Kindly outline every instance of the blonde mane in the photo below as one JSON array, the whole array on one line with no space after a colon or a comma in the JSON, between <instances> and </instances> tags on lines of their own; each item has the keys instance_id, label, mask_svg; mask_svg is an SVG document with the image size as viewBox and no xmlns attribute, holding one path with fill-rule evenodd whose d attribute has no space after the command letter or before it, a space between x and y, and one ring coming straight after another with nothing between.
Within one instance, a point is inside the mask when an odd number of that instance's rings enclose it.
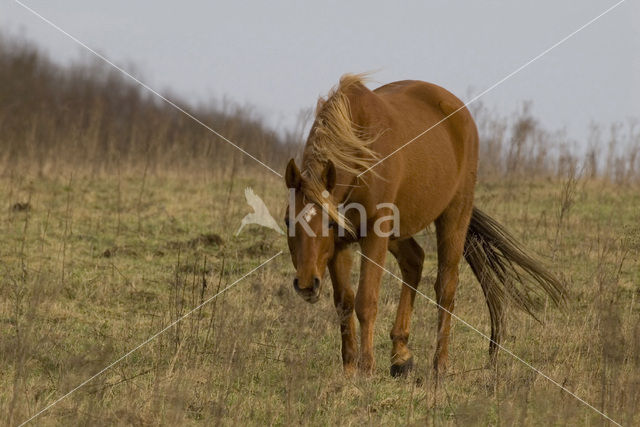
<instances>
[{"instance_id":1,"label":"blonde mane","mask_svg":"<svg viewBox=\"0 0 640 427\"><path fill-rule=\"evenodd\" d=\"M346 74L341 77L338 86L333 88L325 100L320 97L316 110L315 120L311 130L311 134L303 153L302 173L305 178L303 186L303 191L307 197L327 210L329 217L350 233L354 233L353 227L340 213L334 200L330 197L326 197L326 189L321 177L322 172L329 161L333 162L337 170L341 170L350 174L357 175L373 165L378 159L378 155L369 147L378 138L379 133L372 135L365 128L354 123L352 119L350 104L346 93L347 89L356 84L363 84L366 80L366 74Z\"/></svg>"}]
</instances>

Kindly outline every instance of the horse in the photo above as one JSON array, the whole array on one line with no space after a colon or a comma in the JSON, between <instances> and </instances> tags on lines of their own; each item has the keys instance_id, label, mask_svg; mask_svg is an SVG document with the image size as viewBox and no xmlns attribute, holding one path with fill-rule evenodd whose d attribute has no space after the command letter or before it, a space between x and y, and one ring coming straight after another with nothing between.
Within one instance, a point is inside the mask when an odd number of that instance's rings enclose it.
<instances>
[{"instance_id":1,"label":"horse","mask_svg":"<svg viewBox=\"0 0 640 427\"><path fill-rule=\"evenodd\" d=\"M327 96L318 100L314 119L303 150L301 168L291 158L283 175L290 195L285 217L289 250L296 273L293 282L294 290L308 302L313 303L319 299L325 271L329 271L342 339L342 362L345 375L372 374L375 368L373 340L379 293L387 251L397 259L403 282L395 321L390 333L392 343L390 375L404 376L413 368L413 355L408 345L412 311L423 268L425 252L413 237L435 222L438 270L434 286L438 308L437 343L432 365L437 374L447 370L449 335L460 260L464 257L481 286L488 308L491 325L489 356L493 362L500 345L505 322L504 305L506 301L534 316L546 297L558 306L566 300L563 284L536 258L528 254L502 225L474 206L479 136L474 120L465 105L450 92L434 84L414 80L396 81L371 90L366 87L366 74L345 74ZM360 277L355 296L350 281L355 244L361 251ZM360 326L359 352L356 334L356 316Z\"/></svg>"}]
</instances>

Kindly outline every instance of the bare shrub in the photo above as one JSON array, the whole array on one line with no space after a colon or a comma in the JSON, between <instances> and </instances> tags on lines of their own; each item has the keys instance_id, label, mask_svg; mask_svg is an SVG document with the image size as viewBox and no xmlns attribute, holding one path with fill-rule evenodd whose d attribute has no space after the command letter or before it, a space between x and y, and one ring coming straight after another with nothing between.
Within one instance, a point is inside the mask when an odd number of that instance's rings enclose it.
<instances>
[{"instance_id":1,"label":"bare shrub","mask_svg":"<svg viewBox=\"0 0 640 427\"><path fill-rule=\"evenodd\" d=\"M199 167L206 168L225 168L236 149L190 118L123 77L116 71L96 62L75 64L63 67L53 63L33 45L23 41L10 40L0 37L0 80L12 83L0 85L0 128L1 163L5 169L16 168L44 174L70 166L99 173L141 165L149 165L150 171ZM220 106L215 103L193 107L179 98L171 96L174 102L254 156L268 164L278 167L294 149L292 137L286 139L266 126L250 109L228 104ZM246 156L237 161L253 167L255 162Z\"/></svg>"}]
</instances>

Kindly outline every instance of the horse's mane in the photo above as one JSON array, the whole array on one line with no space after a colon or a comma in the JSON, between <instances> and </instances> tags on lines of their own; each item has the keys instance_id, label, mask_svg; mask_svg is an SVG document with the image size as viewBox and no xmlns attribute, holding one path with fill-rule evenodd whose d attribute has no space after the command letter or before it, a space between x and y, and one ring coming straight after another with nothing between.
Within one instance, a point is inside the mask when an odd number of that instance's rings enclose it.
<instances>
[{"instance_id":1,"label":"horse's mane","mask_svg":"<svg viewBox=\"0 0 640 427\"><path fill-rule=\"evenodd\" d=\"M311 129L310 136L303 152L302 173L305 178L302 190L306 196L326 209L330 218L352 234L354 229L339 212L335 202L329 197L324 197L326 188L321 176L323 169L330 160L336 168L350 174L357 175L373 165L379 159L377 154L370 147L380 134L371 135L366 128L353 122L350 104L347 94L348 89L356 85L362 85L366 80L366 74L346 74L341 77L339 84L331 90L326 99L320 98L317 105L314 123Z\"/></svg>"}]
</instances>

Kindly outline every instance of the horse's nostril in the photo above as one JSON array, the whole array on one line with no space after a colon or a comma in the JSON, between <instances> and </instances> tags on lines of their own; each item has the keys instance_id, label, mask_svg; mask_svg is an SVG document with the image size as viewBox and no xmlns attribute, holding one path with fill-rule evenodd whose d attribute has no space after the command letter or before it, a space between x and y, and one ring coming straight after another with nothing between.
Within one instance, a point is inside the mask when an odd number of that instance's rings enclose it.
<instances>
[{"instance_id":1,"label":"horse's nostril","mask_svg":"<svg viewBox=\"0 0 640 427\"><path fill-rule=\"evenodd\" d=\"M299 283L298 278L294 278L293 283L294 288L297 292L298 291L300 290L299 285Z\"/></svg>"},{"instance_id":2,"label":"horse's nostril","mask_svg":"<svg viewBox=\"0 0 640 427\"><path fill-rule=\"evenodd\" d=\"M314 277L313 282L313 291L316 292L319 290L320 284L320 279L318 277Z\"/></svg>"}]
</instances>

